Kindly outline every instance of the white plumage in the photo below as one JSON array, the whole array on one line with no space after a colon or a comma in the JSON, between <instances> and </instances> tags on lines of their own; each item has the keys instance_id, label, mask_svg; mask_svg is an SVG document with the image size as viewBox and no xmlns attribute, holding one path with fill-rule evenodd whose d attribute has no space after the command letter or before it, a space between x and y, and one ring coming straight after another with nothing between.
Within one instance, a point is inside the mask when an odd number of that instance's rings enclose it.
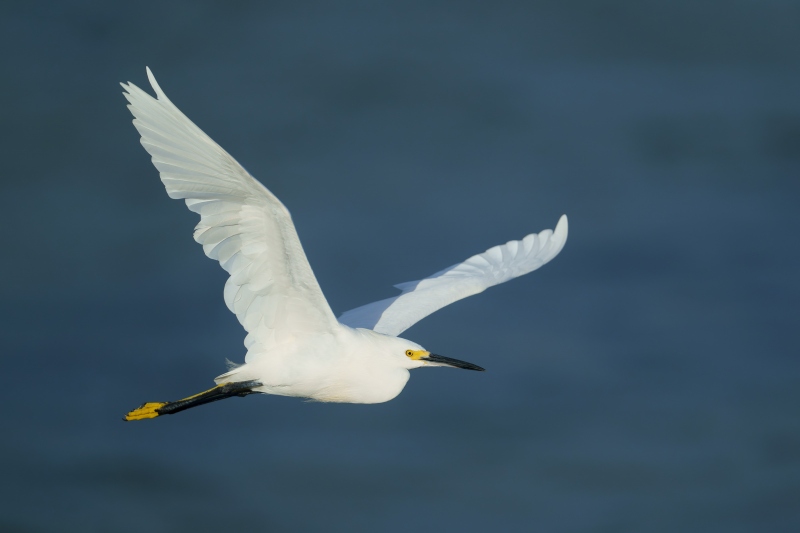
<instances>
[{"instance_id":1,"label":"white plumage","mask_svg":"<svg viewBox=\"0 0 800 533\"><path fill-rule=\"evenodd\" d=\"M397 336L424 317L456 301L481 292L490 287L531 272L553 259L562 249L566 241L568 230L567 216L562 215L554 231L546 229L538 234L531 234L519 241L511 241L503 245L499 245L419 281L401 283L394 286L403 291L400 295L347 311L339 318L340 322L352 327L368 328L383 334Z\"/></svg>"},{"instance_id":2,"label":"white plumage","mask_svg":"<svg viewBox=\"0 0 800 533\"><path fill-rule=\"evenodd\" d=\"M287 209L279 200L172 104L147 68L147 74L157 99L130 83L122 84L136 127L170 197L184 199L189 209L201 215L194 236L208 257L217 260L230 276L224 288L224 301L248 333L246 363L217 378L217 382L258 382L253 391L331 401L359 403L375 403L390 400L400 393L408 378L408 370L421 366L459 366L478 370L474 365L431 354L415 343L395 337L413 324L446 305L538 268L557 256L567 239L567 217L562 216L554 231L547 230L490 249L420 281L399 284L402 294L348 311L337 322L310 267Z\"/></svg>"}]
</instances>

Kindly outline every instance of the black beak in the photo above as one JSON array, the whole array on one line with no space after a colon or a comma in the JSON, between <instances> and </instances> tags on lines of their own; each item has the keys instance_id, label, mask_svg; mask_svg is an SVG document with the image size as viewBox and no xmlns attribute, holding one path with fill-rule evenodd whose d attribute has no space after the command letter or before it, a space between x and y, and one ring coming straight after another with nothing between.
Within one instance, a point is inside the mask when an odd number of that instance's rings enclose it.
<instances>
[{"instance_id":1,"label":"black beak","mask_svg":"<svg viewBox=\"0 0 800 533\"><path fill-rule=\"evenodd\" d=\"M485 371L485 369L479 366L460 360L433 354L431 354L426 357L422 358L422 360L427 362L432 363L436 366L447 366L470 370L481 371Z\"/></svg>"}]
</instances>

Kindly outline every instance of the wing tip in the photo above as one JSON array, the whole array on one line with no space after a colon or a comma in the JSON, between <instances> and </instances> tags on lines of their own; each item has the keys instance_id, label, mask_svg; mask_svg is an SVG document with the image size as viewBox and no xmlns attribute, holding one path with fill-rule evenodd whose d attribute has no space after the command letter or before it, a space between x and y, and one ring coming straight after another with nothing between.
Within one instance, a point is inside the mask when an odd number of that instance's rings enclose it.
<instances>
[{"instance_id":1,"label":"wing tip","mask_svg":"<svg viewBox=\"0 0 800 533\"><path fill-rule=\"evenodd\" d=\"M566 214L562 214L554 230L554 235L565 241L567 237L568 233L568 218Z\"/></svg>"},{"instance_id":2,"label":"wing tip","mask_svg":"<svg viewBox=\"0 0 800 533\"><path fill-rule=\"evenodd\" d=\"M566 243L568 235L568 219L566 214L562 214L550 238L556 248L553 252L551 258L552 258L559 254L564 247Z\"/></svg>"},{"instance_id":3,"label":"wing tip","mask_svg":"<svg viewBox=\"0 0 800 533\"><path fill-rule=\"evenodd\" d=\"M158 100L162 100L169 101L165 94L158 83L151 69L146 65L146 72L149 82L151 86L155 92Z\"/></svg>"}]
</instances>

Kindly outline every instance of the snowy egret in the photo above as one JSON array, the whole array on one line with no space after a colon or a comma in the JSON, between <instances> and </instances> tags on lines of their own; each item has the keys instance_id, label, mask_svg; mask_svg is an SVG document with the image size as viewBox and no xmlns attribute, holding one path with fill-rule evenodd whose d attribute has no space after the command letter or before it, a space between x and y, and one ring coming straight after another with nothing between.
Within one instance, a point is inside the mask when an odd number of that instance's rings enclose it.
<instances>
[{"instance_id":1,"label":"snowy egret","mask_svg":"<svg viewBox=\"0 0 800 533\"><path fill-rule=\"evenodd\" d=\"M171 199L184 199L189 209L201 215L193 236L208 257L217 260L230 276L224 287L224 301L248 333L244 343L247 349L244 363L215 378L215 388L174 402L149 402L129 412L124 420L139 420L177 412L228 397L260 393L301 397L323 402L380 403L396 398L408 381L410 369L427 366L446 366L472 370L484 370L474 364L434 354L414 342L398 337L405 329L446 305L532 271L554 258L563 249L568 233L567 217L562 215L556 227L490 249L421 280L396 285L402 294L345 312L338 320L330 309L307 260L288 211L278 199L181 112L165 95L148 67L147 74L156 99L129 82L122 84L143 146L150 154Z\"/></svg>"}]
</instances>

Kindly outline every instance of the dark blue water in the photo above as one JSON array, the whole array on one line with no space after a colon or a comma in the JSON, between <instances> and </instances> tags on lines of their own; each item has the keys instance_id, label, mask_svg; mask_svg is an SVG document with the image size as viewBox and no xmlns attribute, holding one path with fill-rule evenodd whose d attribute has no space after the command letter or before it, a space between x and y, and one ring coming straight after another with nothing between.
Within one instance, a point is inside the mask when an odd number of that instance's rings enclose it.
<instances>
[{"instance_id":1,"label":"dark blue water","mask_svg":"<svg viewBox=\"0 0 800 533\"><path fill-rule=\"evenodd\" d=\"M0 454L0 531L31 532L321 531L791 532L800 530L800 378L798 307L800 303L800 32L800 4L777 0L679 2L555 1L471 4L448 2L347 3L180 2L5 4L0 9L3 262L0 300L3 370ZM540 271L444 309L405 332L406 336L439 353L475 362L489 371L419 370L397 400L377 406L324 405L277 397L234 399L151 422L124 424L120 416L143 401L178 398L207 388L229 358L241 361L243 332L221 300L225 274L190 238L197 217L167 196L132 127L118 81L146 86L145 65L150 65L169 97L286 203L321 284L336 313L396 293L391 284L421 278L493 245L553 226L562 212L570 216L570 238L562 254Z\"/></svg>"}]
</instances>

